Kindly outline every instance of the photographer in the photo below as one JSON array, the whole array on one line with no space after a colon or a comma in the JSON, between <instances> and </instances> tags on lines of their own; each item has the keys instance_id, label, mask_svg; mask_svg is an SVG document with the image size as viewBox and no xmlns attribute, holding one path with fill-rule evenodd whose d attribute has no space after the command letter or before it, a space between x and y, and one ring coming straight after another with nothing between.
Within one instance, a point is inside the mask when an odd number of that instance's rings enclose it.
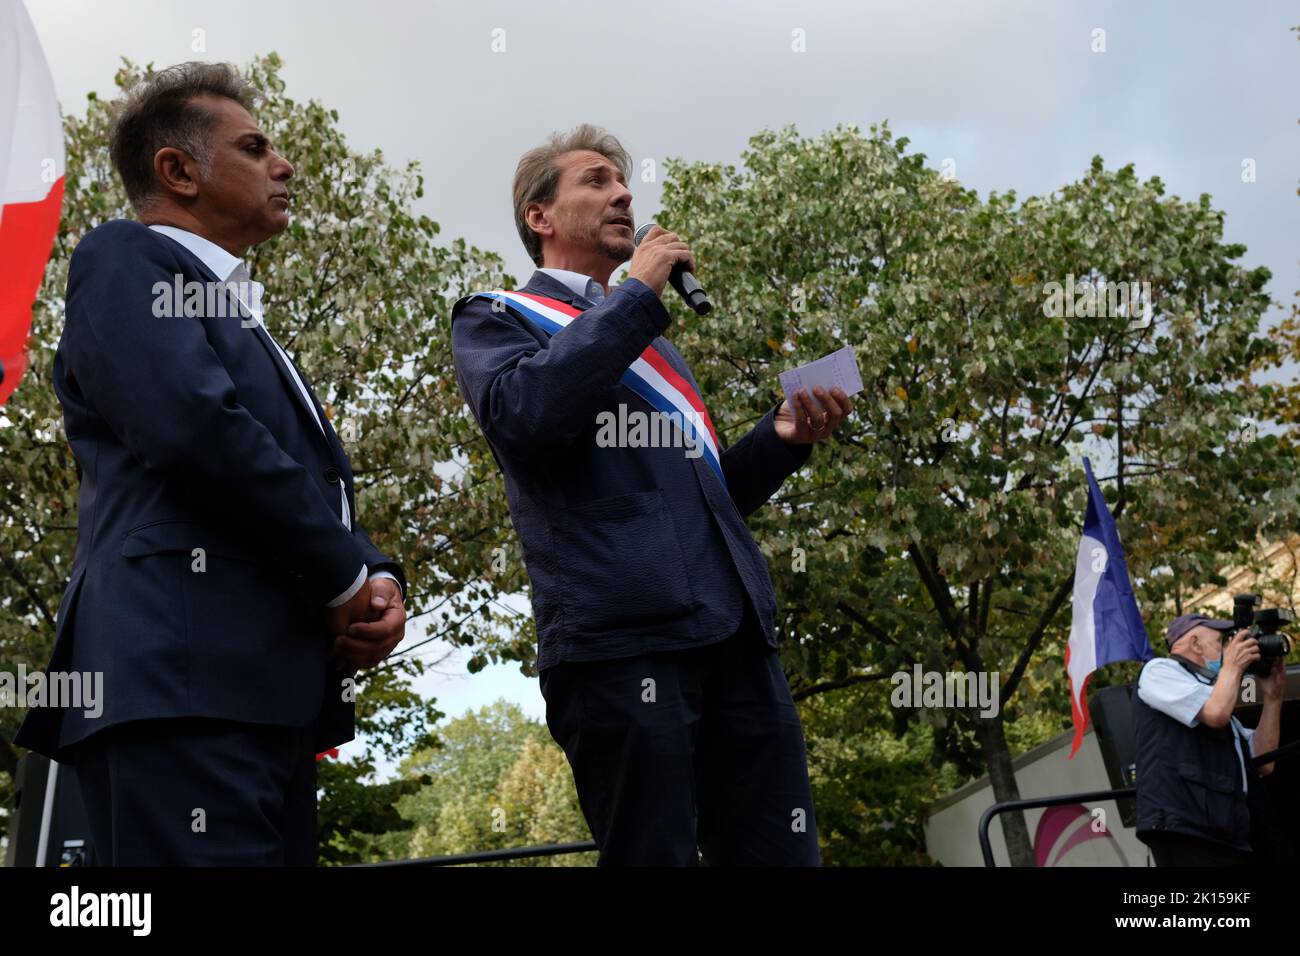
<instances>
[{"instance_id":1,"label":"photographer","mask_svg":"<svg viewBox=\"0 0 1300 956\"><path fill-rule=\"evenodd\" d=\"M1256 680L1262 697L1262 710L1256 730L1247 729L1232 715L1246 670L1261 658L1258 643L1244 628L1225 640L1234 623L1189 613L1171 622L1165 635L1171 656L1150 660L1142 669L1133 703L1137 750L1137 836L1150 847L1157 866L1244 866L1255 862L1250 839L1253 801L1263 794L1258 778L1273 771L1273 763L1254 769L1249 758L1277 748L1284 679L1283 658L1277 657L1267 675Z\"/></svg>"}]
</instances>

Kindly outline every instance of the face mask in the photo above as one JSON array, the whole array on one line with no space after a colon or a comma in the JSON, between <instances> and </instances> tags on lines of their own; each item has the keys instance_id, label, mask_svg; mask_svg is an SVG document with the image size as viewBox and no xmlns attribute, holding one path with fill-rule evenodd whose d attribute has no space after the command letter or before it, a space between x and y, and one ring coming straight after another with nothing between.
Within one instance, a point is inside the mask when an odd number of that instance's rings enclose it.
<instances>
[{"instance_id":1,"label":"face mask","mask_svg":"<svg viewBox=\"0 0 1300 956\"><path fill-rule=\"evenodd\" d=\"M1206 662L1205 667L1208 670L1217 675L1220 670L1222 662L1222 650L1220 646L1220 654L1218 658Z\"/></svg>"}]
</instances>

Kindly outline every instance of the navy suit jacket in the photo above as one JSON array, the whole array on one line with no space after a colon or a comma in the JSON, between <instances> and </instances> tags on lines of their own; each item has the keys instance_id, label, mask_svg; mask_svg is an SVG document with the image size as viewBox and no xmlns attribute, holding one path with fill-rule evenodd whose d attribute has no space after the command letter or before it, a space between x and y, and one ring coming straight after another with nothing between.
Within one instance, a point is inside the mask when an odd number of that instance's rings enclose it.
<instances>
[{"instance_id":1,"label":"navy suit jacket","mask_svg":"<svg viewBox=\"0 0 1300 956\"><path fill-rule=\"evenodd\" d=\"M393 573L406 590L402 569L379 552L356 519L350 532L341 521L339 481L344 482L354 517L353 478L347 456L312 394L324 431L313 421L264 327L245 327L236 311L228 317L162 317L155 315L156 283L218 281L208 268L181 244L136 222L115 219L92 230L79 243L69 263L65 324L54 362L54 385L63 410L67 438L81 469L76 550L57 620L57 639L48 671L103 672L103 714L87 718L83 708L32 707L15 739L18 744L63 760L66 748L107 726L138 719L197 716L312 729L320 751L354 737L354 706L329 662L330 640L324 629L325 605L351 586L363 564Z\"/></svg>"},{"instance_id":2,"label":"navy suit jacket","mask_svg":"<svg viewBox=\"0 0 1300 956\"><path fill-rule=\"evenodd\" d=\"M453 309L452 348L458 383L502 471L512 520L521 540L539 638L538 670L566 661L599 660L703 645L728 638L739 626L747 597L772 647L776 602L767 564L744 522L811 454L811 445L791 446L775 435L774 408L721 456L726 487L702 456L689 458L681 447L602 448L597 439L601 411L654 413L653 407L619 381L630 364L651 344L698 391L686 361L662 335L671 319L657 294L636 279L627 279L596 307L540 270L521 291L561 300L586 311L554 337L514 309L495 309L485 299L465 297Z\"/></svg>"}]
</instances>

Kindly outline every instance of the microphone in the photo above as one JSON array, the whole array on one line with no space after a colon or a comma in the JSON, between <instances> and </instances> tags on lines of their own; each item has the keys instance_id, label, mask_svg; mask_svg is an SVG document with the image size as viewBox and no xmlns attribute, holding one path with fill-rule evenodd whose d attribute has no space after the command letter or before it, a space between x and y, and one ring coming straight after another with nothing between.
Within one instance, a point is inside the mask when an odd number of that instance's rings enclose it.
<instances>
[{"instance_id":1,"label":"microphone","mask_svg":"<svg viewBox=\"0 0 1300 956\"><path fill-rule=\"evenodd\" d=\"M686 267L684 263L679 262L673 268L670 274L669 282L690 307L700 316L707 315L712 309L712 303L693 274ZM638 229L634 236L634 245L639 246L645 236L657 223L647 222Z\"/></svg>"}]
</instances>

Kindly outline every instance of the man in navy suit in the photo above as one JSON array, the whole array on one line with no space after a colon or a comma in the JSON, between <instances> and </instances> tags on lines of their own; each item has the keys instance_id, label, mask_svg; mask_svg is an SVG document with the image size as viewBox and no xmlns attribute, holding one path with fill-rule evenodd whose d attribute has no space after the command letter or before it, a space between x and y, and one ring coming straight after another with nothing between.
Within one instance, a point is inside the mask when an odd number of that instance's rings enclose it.
<instances>
[{"instance_id":1,"label":"man in navy suit","mask_svg":"<svg viewBox=\"0 0 1300 956\"><path fill-rule=\"evenodd\" d=\"M264 327L260 291L242 260L248 249L287 228L292 165L276 153L250 114L254 91L227 65L190 63L164 71L130 93L115 122L110 152L140 222L114 220L93 229L79 242L69 265L65 325L54 363L54 383L81 476L76 547L49 672L103 673L102 711L32 708L15 742L76 766L97 862L109 865L309 865L315 862L316 754L354 736L353 682L357 670L382 661L404 634L402 568L379 552L358 520L349 460L305 376Z\"/></svg>"},{"instance_id":2,"label":"man in navy suit","mask_svg":"<svg viewBox=\"0 0 1300 956\"><path fill-rule=\"evenodd\" d=\"M819 854L801 725L776 650L774 590L762 555L744 523L811 454L811 443L827 438L853 405L841 390L796 395L797 409L784 402L725 450L720 448L690 368L663 335L671 319L659 297L675 264L695 265L687 244L656 226L634 247L628 155L612 135L586 124L523 155L515 175L514 202L517 229L538 270L520 292L466 296L453 309L452 349L459 385L503 473L511 517L521 539L539 637L538 662L548 727L570 762L582 808L600 850L599 864L710 864L817 865ZM679 409L680 441L610 440L610 422L641 421L666 409ZM630 258L628 279L611 290L610 273Z\"/></svg>"}]
</instances>

